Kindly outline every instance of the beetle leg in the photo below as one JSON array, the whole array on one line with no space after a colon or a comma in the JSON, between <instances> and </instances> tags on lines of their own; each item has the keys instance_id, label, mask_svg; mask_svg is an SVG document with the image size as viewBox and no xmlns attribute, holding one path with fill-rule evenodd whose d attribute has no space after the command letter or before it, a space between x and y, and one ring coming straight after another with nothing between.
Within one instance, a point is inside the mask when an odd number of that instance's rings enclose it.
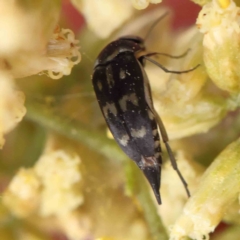
<instances>
[{"instance_id":1,"label":"beetle leg","mask_svg":"<svg viewBox=\"0 0 240 240\"><path fill-rule=\"evenodd\" d=\"M167 150L171 163L173 168L177 173L183 184L185 189L188 196L189 197L191 196L189 191L187 182L186 182L181 173L179 169L178 168L177 163L171 148L168 142L169 142L169 139L166 130L162 121L160 117L156 111L154 110L156 109L151 109L156 118L159 128L162 138Z\"/></svg>"}]
</instances>

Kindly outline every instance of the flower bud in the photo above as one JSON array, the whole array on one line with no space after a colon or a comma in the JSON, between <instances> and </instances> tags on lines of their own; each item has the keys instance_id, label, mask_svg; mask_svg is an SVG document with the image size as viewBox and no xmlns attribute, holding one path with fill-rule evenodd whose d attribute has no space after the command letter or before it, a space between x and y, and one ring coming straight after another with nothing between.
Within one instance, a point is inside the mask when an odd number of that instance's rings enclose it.
<instances>
[{"instance_id":1,"label":"flower bud","mask_svg":"<svg viewBox=\"0 0 240 240\"><path fill-rule=\"evenodd\" d=\"M170 240L179 240L186 236L198 240L205 238L208 239L208 234L213 231L221 220L231 204L238 198L240 187L240 163L239 159L240 149L240 138L238 140L230 144L214 161L205 173L196 192L194 193L185 206L182 215L177 220L171 229Z\"/></svg>"},{"instance_id":2,"label":"flower bud","mask_svg":"<svg viewBox=\"0 0 240 240\"><path fill-rule=\"evenodd\" d=\"M240 47L240 8L231 0L213 0L213 1L205 5L199 14L197 21L197 26L199 27L199 31L204 34L203 43L204 63L209 76L219 88L231 92L239 92L240 88L240 73L239 69L240 63L239 55Z\"/></svg>"}]
</instances>

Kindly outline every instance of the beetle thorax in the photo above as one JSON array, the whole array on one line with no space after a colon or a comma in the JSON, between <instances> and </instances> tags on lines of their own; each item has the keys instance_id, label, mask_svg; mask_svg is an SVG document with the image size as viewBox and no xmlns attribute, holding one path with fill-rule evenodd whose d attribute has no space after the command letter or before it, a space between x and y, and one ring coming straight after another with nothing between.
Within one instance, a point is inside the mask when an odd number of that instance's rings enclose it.
<instances>
[{"instance_id":1,"label":"beetle thorax","mask_svg":"<svg viewBox=\"0 0 240 240\"><path fill-rule=\"evenodd\" d=\"M145 50L145 47L141 38L133 36L125 36L127 37L122 37L115 41L114 41L107 45L99 55L94 65L94 68L100 65L104 65L112 61L120 54L124 52L130 52L135 53L140 52Z\"/></svg>"}]
</instances>

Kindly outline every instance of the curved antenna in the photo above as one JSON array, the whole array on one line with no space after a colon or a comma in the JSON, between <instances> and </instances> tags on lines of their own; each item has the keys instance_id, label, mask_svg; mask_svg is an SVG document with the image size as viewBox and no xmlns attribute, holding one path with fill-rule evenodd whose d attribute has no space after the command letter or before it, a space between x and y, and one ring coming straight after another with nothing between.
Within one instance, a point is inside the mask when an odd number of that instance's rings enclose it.
<instances>
[{"instance_id":1,"label":"curved antenna","mask_svg":"<svg viewBox=\"0 0 240 240\"><path fill-rule=\"evenodd\" d=\"M149 36L156 25L170 13L168 12L166 12L158 18L152 25L143 39L144 39L145 42L146 40Z\"/></svg>"},{"instance_id":2,"label":"curved antenna","mask_svg":"<svg viewBox=\"0 0 240 240\"><path fill-rule=\"evenodd\" d=\"M151 62L163 70L164 72L169 73L179 74L186 73L193 71L199 67L200 66L202 65L200 64L199 64L194 67L187 70L179 71L170 70L166 68L162 65L156 61L150 58L150 57L143 56L141 57Z\"/></svg>"},{"instance_id":3,"label":"curved antenna","mask_svg":"<svg viewBox=\"0 0 240 240\"><path fill-rule=\"evenodd\" d=\"M165 53L160 53L156 52L148 53L140 57L144 57L159 56L163 56L175 59L177 59L185 57L191 49L190 48L188 49L183 53L180 55L173 55Z\"/></svg>"}]
</instances>

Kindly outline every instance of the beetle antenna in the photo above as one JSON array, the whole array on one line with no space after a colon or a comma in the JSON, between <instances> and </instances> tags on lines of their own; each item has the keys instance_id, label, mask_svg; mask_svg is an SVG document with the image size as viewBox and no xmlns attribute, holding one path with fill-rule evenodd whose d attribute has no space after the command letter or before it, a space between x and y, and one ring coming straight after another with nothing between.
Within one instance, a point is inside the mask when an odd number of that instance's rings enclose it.
<instances>
[{"instance_id":1,"label":"beetle antenna","mask_svg":"<svg viewBox=\"0 0 240 240\"><path fill-rule=\"evenodd\" d=\"M151 57L142 56L142 58L144 58L149 61L151 62L163 70L164 72L169 73L177 74L188 73L195 70L196 69L201 65L199 64L194 67L187 70L179 71L170 70L166 68L156 61L150 58Z\"/></svg>"},{"instance_id":2,"label":"beetle antenna","mask_svg":"<svg viewBox=\"0 0 240 240\"><path fill-rule=\"evenodd\" d=\"M188 49L183 53L180 55L173 55L165 53L154 52L148 53L144 55L140 56L140 58L155 56L163 56L175 59L179 59L185 57L191 49L190 48Z\"/></svg>"},{"instance_id":3,"label":"beetle antenna","mask_svg":"<svg viewBox=\"0 0 240 240\"><path fill-rule=\"evenodd\" d=\"M144 38L144 40L145 42L150 35L155 26L170 13L168 12L166 12L158 18L152 25L148 31Z\"/></svg>"}]
</instances>

